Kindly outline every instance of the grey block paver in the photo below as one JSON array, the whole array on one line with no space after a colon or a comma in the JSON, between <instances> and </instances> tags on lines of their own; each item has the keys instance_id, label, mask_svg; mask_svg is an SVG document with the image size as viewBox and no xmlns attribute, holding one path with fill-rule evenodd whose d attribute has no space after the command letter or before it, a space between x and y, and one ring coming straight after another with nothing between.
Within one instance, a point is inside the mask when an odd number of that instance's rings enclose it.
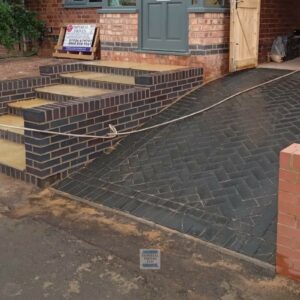
<instances>
[{"instance_id":1,"label":"grey block paver","mask_svg":"<svg viewBox=\"0 0 300 300\"><path fill-rule=\"evenodd\" d=\"M300 73L243 94L205 113L165 127L130 136L123 141L117 150L108 156L103 155L88 166L56 186L57 189L119 209L230 249L274 264L276 234L278 171L278 159L280 150L289 145L300 140ZM256 69L233 74L197 90L148 122L147 126L175 118L201 109L237 92L281 75L287 71L278 70Z\"/></svg>"}]
</instances>

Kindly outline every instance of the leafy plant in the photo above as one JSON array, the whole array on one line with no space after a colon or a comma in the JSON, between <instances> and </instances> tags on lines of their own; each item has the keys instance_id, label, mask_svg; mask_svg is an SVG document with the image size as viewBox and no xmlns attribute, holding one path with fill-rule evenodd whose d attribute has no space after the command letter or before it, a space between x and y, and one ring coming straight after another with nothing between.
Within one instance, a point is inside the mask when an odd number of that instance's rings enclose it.
<instances>
[{"instance_id":1,"label":"leafy plant","mask_svg":"<svg viewBox=\"0 0 300 300\"><path fill-rule=\"evenodd\" d=\"M19 45L25 44L26 40L36 41L42 38L45 32L45 26L44 22L38 19L36 13L26 9L22 3L24 1L8 1L0 0L0 44L4 45L8 49L12 49L15 44L19 43ZM27 47L23 47L25 51Z\"/></svg>"},{"instance_id":2,"label":"leafy plant","mask_svg":"<svg viewBox=\"0 0 300 300\"><path fill-rule=\"evenodd\" d=\"M37 14L34 12L27 10L23 7L19 5L14 5L13 8L13 15L15 27L15 33L17 36L18 41L29 39L32 40L37 40L41 38L44 34L45 30L45 26L44 22L43 22L37 18Z\"/></svg>"},{"instance_id":3,"label":"leafy plant","mask_svg":"<svg viewBox=\"0 0 300 300\"><path fill-rule=\"evenodd\" d=\"M5 2L4 2L0 0L0 43L8 49L12 49L16 41L14 34L14 25L13 12L12 7Z\"/></svg>"}]
</instances>

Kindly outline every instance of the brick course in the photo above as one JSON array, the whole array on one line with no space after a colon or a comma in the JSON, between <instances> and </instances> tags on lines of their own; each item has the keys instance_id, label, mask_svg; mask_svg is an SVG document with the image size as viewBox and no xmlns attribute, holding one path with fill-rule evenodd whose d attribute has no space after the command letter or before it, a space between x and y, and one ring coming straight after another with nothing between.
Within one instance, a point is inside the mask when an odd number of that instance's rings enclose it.
<instances>
[{"instance_id":1,"label":"brick course","mask_svg":"<svg viewBox=\"0 0 300 300\"><path fill-rule=\"evenodd\" d=\"M296 280L300 281L300 144L294 144L281 151L280 158L279 186L278 205L277 245L277 263L276 267L278 273Z\"/></svg>"}]
</instances>

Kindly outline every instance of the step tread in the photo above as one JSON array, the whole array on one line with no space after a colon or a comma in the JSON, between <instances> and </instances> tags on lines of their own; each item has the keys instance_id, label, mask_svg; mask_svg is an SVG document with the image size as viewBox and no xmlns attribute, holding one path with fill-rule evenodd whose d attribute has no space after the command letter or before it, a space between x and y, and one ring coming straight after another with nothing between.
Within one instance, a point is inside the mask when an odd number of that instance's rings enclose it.
<instances>
[{"instance_id":1,"label":"step tread","mask_svg":"<svg viewBox=\"0 0 300 300\"><path fill-rule=\"evenodd\" d=\"M11 108L20 109L24 109L37 107L45 105L52 104L54 103L54 101L50 101L38 98L33 98L35 99L31 99L23 100L19 101L10 103L7 105Z\"/></svg>"},{"instance_id":2,"label":"step tread","mask_svg":"<svg viewBox=\"0 0 300 300\"><path fill-rule=\"evenodd\" d=\"M186 68L186 66L172 65L157 64L137 63L130 62L112 61L95 61L91 62L87 62L83 64L86 64L100 66L127 69L141 70L143 71L164 72L173 71L181 69Z\"/></svg>"},{"instance_id":3,"label":"step tread","mask_svg":"<svg viewBox=\"0 0 300 300\"><path fill-rule=\"evenodd\" d=\"M0 117L0 124L17 126L24 127L24 121L23 117L19 116L11 115L3 115L1 116ZM17 129L7 128L0 125L0 130L2 130L12 132L19 134L24 135L24 130L20 129Z\"/></svg>"},{"instance_id":4,"label":"step tread","mask_svg":"<svg viewBox=\"0 0 300 300\"><path fill-rule=\"evenodd\" d=\"M117 75L104 73L92 72L74 72L76 73L71 73L61 74L61 77L72 78L79 79L92 80L109 82L114 83L127 84L134 85L135 83L135 77L133 76Z\"/></svg>"},{"instance_id":5,"label":"step tread","mask_svg":"<svg viewBox=\"0 0 300 300\"><path fill-rule=\"evenodd\" d=\"M113 92L112 91L107 89L99 89L95 88L81 87L72 85L58 84L59 85L54 85L36 89L37 92L42 92L46 93L62 95L76 97L89 97L101 95L109 93Z\"/></svg>"},{"instance_id":6,"label":"step tread","mask_svg":"<svg viewBox=\"0 0 300 300\"><path fill-rule=\"evenodd\" d=\"M1 164L23 171L26 169L26 160L25 149L25 145L19 144L9 141L4 140L0 140L0 164Z\"/></svg>"}]
</instances>

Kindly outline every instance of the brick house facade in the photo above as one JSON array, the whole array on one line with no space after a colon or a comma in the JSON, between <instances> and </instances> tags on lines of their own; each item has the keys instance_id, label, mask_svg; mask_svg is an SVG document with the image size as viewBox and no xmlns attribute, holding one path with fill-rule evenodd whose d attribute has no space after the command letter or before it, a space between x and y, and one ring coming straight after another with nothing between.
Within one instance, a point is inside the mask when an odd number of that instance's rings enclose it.
<instances>
[{"instance_id":1,"label":"brick house facade","mask_svg":"<svg viewBox=\"0 0 300 300\"><path fill-rule=\"evenodd\" d=\"M63 0L36 1L26 0L26 6L38 12L40 18L46 21L49 32L42 46L41 55L51 55L53 45L57 39L59 28L63 23L101 23L101 55L102 59L141 61L192 66L204 66L205 78L217 77L228 72L230 24L230 14L229 9L207 9L203 11L197 11L189 10L188 19L188 39L189 55L164 55L149 53L142 53L138 51L140 18L138 10L128 13L120 13L105 9L91 8L65 7ZM261 12L259 50L259 62L265 62L273 41L278 35L291 34L295 29L300 27L300 5L298 0L281 1L277 0L261 0Z\"/></svg>"},{"instance_id":2,"label":"brick house facade","mask_svg":"<svg viewBox=\"0 0 300 300\"><path fill-rule=\"evenodd\" d=\"M102 58L109 60L125 60L152 63L197 66L205 65L206 77L215 77L228 72L228 63L229 23L229 15L222 13L207 13L203 14L193 13L189 13L189 49L191 55L187 56L165 55L160 55L148 53L142 53L136 52L138 43L138 14L101 14L100 17L102 46Z\"/></svg>"}]
</instances>

